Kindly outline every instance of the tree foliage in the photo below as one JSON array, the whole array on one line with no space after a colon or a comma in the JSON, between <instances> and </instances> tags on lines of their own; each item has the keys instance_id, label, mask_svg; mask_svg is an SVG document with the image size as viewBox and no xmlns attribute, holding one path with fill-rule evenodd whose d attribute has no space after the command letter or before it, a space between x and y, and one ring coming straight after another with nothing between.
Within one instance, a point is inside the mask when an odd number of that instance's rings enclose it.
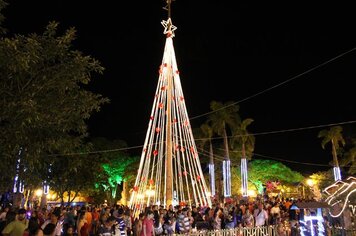
<instances>
[{"instance_id":1,"label":"tree foliage","mask_svg":"<svg viewBox=\"0 0 356 236\"><path fill-rule=\"evenodd\" d=\"M106 177L105 179L101 178L101 182L96 183L98 188L111 193L111 196L107 196L113 199L117 198L118 185L122 184L123 181L127 181L129 182L134 178L137 173L138 165L139 161L139 157L135 156L131 156L125 151L127 146L126 142L119 140L115 140L111 141L105 138L99 137L92 140L93 145L96 150L108 150L110 151L99 153L102 161L101 165Z\"/></svg>"},{"instance_id":2,"label":"tree foliage","mask_svg":"<svg viewBox=\"0 0 356 236\"><path fill-rule=\"evenodd\" d=\"M292 170L280 162L275 161L271 160L261 160L257 159L248 163L248 180L257 190L261 191L264 184L268 181L277 181L277 180L283 184L290 184L297 183L303 180L304 177L298 172ZM240 168L234 168L234 171L232 171L233 181L232 179L234 189L236 193L240 193L240 188L239 181L241 174Z\"/></svg>"},{"instance_id":3,"label":"tree foliage","mask_svg":"<svg viewBox=\"0 0 356 236\"><path fill-rule=\"evenodd\" d=\"M344 168L348 170L348 174L353 175L355 175L356 173L356 139L352 139L352 145L347 151L344 155L344 157L341 162L341 163L344 167Z\"/></svg>"},{"instance_id":4,"label":"tree foliage","mask_svg":"<svg viewBox=\"0 0 356 236\"><path fill-rule=\"evenodd\" d=\"M47 165L47 170L42 170L42 173L48 173L42 176L42 180L47 180L51 190L56 192L62 203L66 202L68 203L72 202L79 193L91 192L89 191L94 188L96 182L100 182L105 176L105 174L102 167L100 158L96 155L90 155L86 154L82 155L73 155L52 157L50 162L46 163ZM68 198L64 200L64 196L68 196Z\"/></svg>"},{"instance_id":5,"label":"tree foliage","mask_svg":"<svg viewBox=\"0 0 356 236\"><path fill-rule=\"evenodd\" d=\"M322 138L321 145L324 150L326 145L326 144L331 143L332 152L333 160L333 165L336 167L340 166L339 165L337 156L341 149L340 150L340 145L343 146L345 145L345 141L342 135L343 128L340 126L334 126L327 130L321 130L318 135L319 138Z\"/></svg>"},{"instance_id":6,"label":"tree foliage","mask_svg":"<svg viewBox=\"0 0 356 236\"><path fill-rule=\"evenodd\" d=\"M80 150L83 144L83 140L87 135L87 128L86 121L93 112L99 111L102 104L107 103L108 99L85 89L85 85L90 82L94 74L101 74L104 69L97 60L78 51L73 49L72 43L75 38L75 28L68 29L63 35L58 33L58 23L51 22L42 35L32 34L27 36L19 35L12 37L4 37L0 39L0 133L1 137L0 142L0 161L1 182L7 181L15 173L11 169L15 164L16 160L15 155L21 147L25 150L22 161L26 168L31 170L43 168L42 164L49 158L48 154L59 153L68 153Z\"/></svg>"}]
</instances>

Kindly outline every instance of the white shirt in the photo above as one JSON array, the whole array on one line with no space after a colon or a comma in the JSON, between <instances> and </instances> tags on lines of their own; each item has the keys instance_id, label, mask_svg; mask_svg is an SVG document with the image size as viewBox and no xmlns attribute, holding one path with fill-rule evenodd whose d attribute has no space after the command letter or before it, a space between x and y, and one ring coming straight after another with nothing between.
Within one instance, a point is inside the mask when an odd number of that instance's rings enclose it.
<instances>
[{"instance_id":1,"label":"white shirt","mask_svg":"<svg viewBox=\"0 0 356 236\"><path fill-rule=\"evenodd\" d=\"M268 218L268 216L267 212L263 209L260 211L259 209L255 209L254 213L255 221L255 226L264 226L264 225Z\"/></svg>"},{"instance_id":2,"label":"white shirt","mask_svg":"<svg viewBox=\"0 0 356 236\"><path fill-rule=\"evenodd\" d=\"M58 236L58 235L60 236L62 233L62 222L58 220L56 226L55 230L53 235ZM47 224L51 223L51 220L46 220L41 227L42 229L43 230L46 226Z\"/></svg>"}]
</instances>

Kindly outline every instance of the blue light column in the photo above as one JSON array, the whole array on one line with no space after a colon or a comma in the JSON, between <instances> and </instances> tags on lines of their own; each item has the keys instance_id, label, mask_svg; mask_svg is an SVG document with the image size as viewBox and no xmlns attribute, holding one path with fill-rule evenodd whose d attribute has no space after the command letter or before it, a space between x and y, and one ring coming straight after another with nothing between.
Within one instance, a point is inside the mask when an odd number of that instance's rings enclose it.
<instances>
[{"instance_id":1,"label":"blue light column","mask_svg":"<svg viewBox=\"0 0 356 236\"><path fill-rule=\"evenodd\" d=\"M247 164L247 160L246 158L242 158L241 161L241 181L242 191L242 195L243 197L247 197L248 195L248 181Z\"/></svg>"}]
</instances>

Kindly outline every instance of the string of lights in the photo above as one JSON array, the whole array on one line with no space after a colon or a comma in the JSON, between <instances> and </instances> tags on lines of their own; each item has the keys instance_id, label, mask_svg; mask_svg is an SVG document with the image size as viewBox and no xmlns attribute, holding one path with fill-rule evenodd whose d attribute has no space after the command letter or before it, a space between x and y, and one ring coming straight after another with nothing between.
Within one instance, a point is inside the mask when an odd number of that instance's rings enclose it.
<instances>
[{"instance_id":1,"label":"string of lights","mask_svg":"<svg viewBox=\"0 0 356 236\"><path fill-rule=\"evenodd\" d=\"M323 164L318 163L302 162L285 159L271 156L269 155L259 154L254 152L252 153L255 157L256 156L263 158L270 159L278 161L292 163L294 164L318 166L323 167L333 167L333 165ZM203 149L199 148L199 154L203 156L209 157L209 152ZM224 159L224 157L219 155L214 154L214 160L221 161L221 163ZM340 167L348 167L352 168L352 167L345 165L340 165ZM242 151L236 150L232 151L233 152L240 152ZM234 161L234 159L231 159L231 161ZM236 164L235 164L236 166L238 165ZM237 160L236 161L237 163Z\"/></svg>"},{"instance_id":2,"label":"string of lights","mask_svg":"<svg viewBox=\"0 0 356 236\"><path fill-rule=\"evenodd\" d=\"M219 109L201 114L190 118L190 120L196 119L216 112L225 109L229 107L243 102L251 99L267 92L290 82L307 74L313 71L326 65L331 62L344 56L350 53L356 49L356 47L353 48L334 57L303 72L284 81L268 88L254 94L243 99L230 104Z\"/></svg>"},{"instance_id":3,"label":"string of lights","mask_svg":"<svg viewBox=\"0 0 356 236\"><path fill-rule=\"evenodd\" d=\"M251 135L256 136L267 135L281 133L299 131L313 129L329 127L339 125L343 125L356 123L356 120L350 120L352 121L348 121L333 123L321 125L317 125L304 127L287 129L272 131L261 132L251 133L245 136ZM51 156L53 157L61 156L69 156L82 155L95 154L112 152L116 152L129 150L134 149L138 149L143 147L143 145L137 145L139 146L134 146L122 148L113 149L99 150L84 152L73 153L59 154L51 154L47 156ZM241 137L245 135L237 135L233 136L228 136L228 138L230 138ZM209 140L207 139L209 138L202 138L198 139L194 139L197 141ZM215 140L222 139L222 137L213 137L215 138L211 138L211 140Z\"/></svg>"}]
</instances>

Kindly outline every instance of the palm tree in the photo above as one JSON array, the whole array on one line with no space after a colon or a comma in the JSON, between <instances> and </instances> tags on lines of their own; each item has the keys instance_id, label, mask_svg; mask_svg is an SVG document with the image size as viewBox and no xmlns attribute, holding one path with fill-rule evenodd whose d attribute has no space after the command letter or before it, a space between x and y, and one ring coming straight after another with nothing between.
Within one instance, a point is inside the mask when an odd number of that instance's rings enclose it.
<instances>
[{"instance_id":1,"label":"palm tree","mask_svg":"<svg viewBox=\"0 0 356 236\"><path fill-rule=\"evenodd\" d=\"M209 147L209 170L210 184L210 188L212 196L215 196L215 172L214 163L213 148L212 143L213 131L211 127L206 123L202 125L201 124L200 130L201 128L202 133L205 138L203 142L204 144L202 145L206 146L205 145L208 141Z\"/></svg>"},{"instance_id":2,"label":"palm tree","mask_svg":"<svg viewBox=\"0 0 356 236\"><path fill-rule=\"evenodd\" d=\"M338 160L337 153L340 148L340 143L343 147L345 145L345 141L342 135L342 130L343 130L341 126L335 126L330 128L330 130L321 130L318 135L319 138L323 138L322 142L321 143L323 149L325 149L325 145L331 142L334 170L334 175L335 181L340 180L341 180L341 177L339 164Z\"/></svg>"},{"instance_id":3,"label":"palm tree","mask_svg":"<svg viewBox=\"0 0 356 236\"><path fill-rule=\"evenodd\" d=\"M225 197L231 196L231 184L230 161L229 148L228 141L227 128L229 128L230 132L238 126L240 122L240 118L238 114L239 107L232 102L228 102L225 104L216 101L212 101L210 105L211 109L214 112L209 115L207 123L209 124L214 132L215 133L223 138L224 150L225 152L224 157L225 159L223 165L223 169L225 170L224 177L224 193ZM219 188L220 193L221 188Z\"/></svg>"},{"instance_id":4,"label":"palm tree","mask_svg":"<svg viewBox=\"0 0 356 236\"><path fill-rule=\"evenodd\" d=\"M353 145L348 151L345 155L345 157L342 161L342 164L345 166L349 166L348 173L352 175L356 174L356 139L353 139L352 142Z\"/></svg>"},{"instance_id":5,"label":"palm tree","mask_svg":"<svg viewBox=\"0 0 356 236\"><path fill-rule=\"evenodd\" d=\"M242 195L245 197L249 196L248 195L248 176L247 161L247 157L251 158L254 148L255 143L255 139L253 135L250 135L248 131L247 132L247 128L253 121L253 119L249 118L243 120L237 128L237 129L233 130L233 139L231 139L231 147L234 148L236 142L238 145L239 151L242 150L239 152L241 159L241 177Z\"/></svg>"}]
</instances>

